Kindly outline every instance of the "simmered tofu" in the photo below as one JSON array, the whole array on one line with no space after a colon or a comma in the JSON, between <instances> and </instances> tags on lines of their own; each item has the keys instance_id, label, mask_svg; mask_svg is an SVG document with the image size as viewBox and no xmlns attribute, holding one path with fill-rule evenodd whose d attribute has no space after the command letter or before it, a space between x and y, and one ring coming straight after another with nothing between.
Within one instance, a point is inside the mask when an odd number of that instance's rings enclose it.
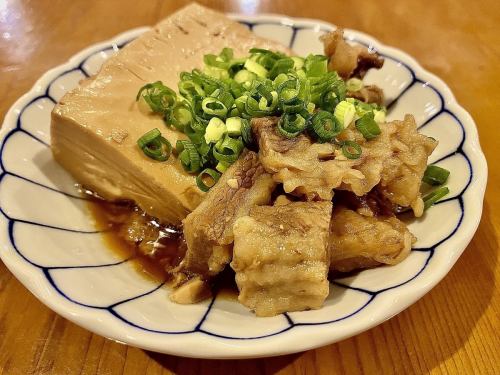
<instances>
[{"instance_id":1,"label":"simmered tofu","mask_svg":"<svg viewBox=\"0 0 500 375\"><path fill-rule=\"evenodd\" d=\"M332 206L330 202L283 202L276 206L266 206L254 207L248 215L237 220L233 228L234 236L234 245L232 267L236 273L236 280L240 293L238 298L241 303L255 311L257 316L271 316L288 311L297 311L320 308L329 293L329 284L327 279L329 264L328 241L329 226Z\"/></svg>"},{"instance_id":2,"label":"simmered tofu","mask_svg":"<svg viewBox=\"0 0 500 375\"><path fill-rule=\"evenodd\" d=\"M180 72L202 67L204 54L218 53L225 47L232 47L236 56L246 55L251 46L286 51L284 47L255 35L245 27L219 13L193 3L182 9L122 48L117 54L106 61L97 75L83 81L80 86L65 95L55 107L52 114L52 149L56 160L75 177L77 181L106 199L111 200L125 199L134 201L147 213L167 223L180 224L181 220L200 203L204 194L197 188L194 177L184 172L177 159L173 156L166 162L157 162L145 156L136 144L137 139L149 130L157 127L172 144L185 135L166 127L161 117L139 109L135 99L138 90L146 83L160 81L176 91Z\"/></svg>"}]
</instances>

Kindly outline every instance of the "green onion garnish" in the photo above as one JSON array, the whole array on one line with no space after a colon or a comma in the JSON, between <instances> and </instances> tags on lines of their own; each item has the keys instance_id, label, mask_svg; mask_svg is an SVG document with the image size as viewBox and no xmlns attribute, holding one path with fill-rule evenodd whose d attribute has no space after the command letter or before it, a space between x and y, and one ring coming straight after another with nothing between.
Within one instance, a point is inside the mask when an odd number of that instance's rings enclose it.
<instances>
[{"instance_id":1,"label":"green onion garnish","mask_svg":"<svg viewBox=\"0 0 500 375\"><path fill-rule=\"evenodd\" d=\"M177 96L175 92L166 86L164 86L160 80L156 82L147 84L140 89L136 97L136 102L142 97L150 107L153 112L161 114L165 114L169 112L176 102L176 98Z\"/></svg>"},{"instance_id":2,"label":"green onion garnish","mask_svg":"<svg viewBox=\"0 0 500 375\"><path fill-rule=\"evenodd\" d=\"M268 73L268 72L263 66L256 62L249 59L245 62L244 66L248 71L253 73L260 77L265 78L267 77Z\"/></svg>"},{"instance_id":3,"label":"green onion garnish","mask_svg":"<svg viewBox=\"0 0 500 375\"><path fill-rule=\"evenodd\" d=\"M138 139L137 143L145 155L152 159L159 161L165 161L169 159L172 149L170 142L162 136L159 130L156 128L149 131L142 136Z\"/></svg>"},{"instance_id":4,"label":"green onion garnish","mask_svg":"<svg viewBox=\"0 0 500 375\"><path fill-rule=\"evenodd\" d=\"M197 176L196 181L197 185L200 189L201 190L205 192L209 191L217 182L220 178L221 174L214 170L209 168L206 168ZM207 185L205 182L206 180L208 183Z\"/></svg>"},{"instance_id":5,"label":"green onion garnish","mask_svg":"<svg viewBox=\"0 0 500 375\"><path fill-rule=\"evenodd\" d=\"M359 88L361 80L351 79L346 83L336 72L327 70L328 60L325 55L310 55L306 57L289 57L282 53L259 48L251 48L247 57L237 58L231 48L225 48L218 54L208 54L204 56L204 68L181 73L178 85L179 95L159 81L145 85L139 90L136 99L148 105L154 113L162 116L167 126L172 126L186 135L189 140L177 141L176 154L183 168L190 173L198 173L203 170L223 172L238 159L245 146L253 144L250 120L255 117L280 116L276 131L285 137L295 137L306 131L319 142L330 142L358 116L356 125L367 139L381 132L376 123L385 121L385 109L350 98L346 98L347 90L353 91ZM155 129L139 139L138 144L145 154L156 160L167 160L171 151L170 143L162 137L159 130ZM362 154L359 145L345 142L341 148L348 158L357 158ZM199 175L210 178L210 171Z\"/></svg>"},{"instance_id":6,"label":"green onion garnish","mask_svg":"<svg viewBox=\"0 0 500 375\"><path fill-rule=\"evenodd\" d=\"M223 117L227 114L228 110L226 106L221 101L216 99L212 97L208 97L202 100L202 107L203 111L206 115Z\"/></svg>"},{"instance_id":7,"label":"green onion garnish","mask_svg":"<svg viewBox=\"0 0 500 375\"><path fill-rule=\"evenodd\" d=\"M324 110L320 110L314 114L311 120L311 131L314 137L320 142L329 142L344 129L342 125L332 113Z\"/></svg>"},{"instance_id":8,"label":"green onion garnish","mask_svg":"<svg viewBox=\"0 0 500 375\"><path fill-rule=\"evenodd\" d=\"M349 159L357 159L361 156L362 152L360 145L353 141L351 141L347 140L342 143L342 145L341 149L344 156Z\"/></svg>"},{"instance_id":9,"label":"green onion garnish","mask_svg":"<svg viewBox=\"0 0 500 375\"><path fill-rule=\"evenodd\" d=\"M241 84L245 82L249 82L253 81L256 77L256 74L249 71L250 70L242 69L235 74L234 79L236 82Z\"/></svg>"},{"instance_id":10,"label":"green onion garnish","mask_svg":"<svg viewBox=\"0 0 500 375\"><path fill-rule=\"evenodd\" d=\"M343 125L344 129L345 128L353 121L356 114L356 110L354 105L351 103L344 100L345 101L341 101L335 108L334 113L335 118Z\"/></svg>"},{"instance_id":11,"label":"green onion garnish","mask_svg":"<svg viewBox=\"0 0 500 375\"><path fill-rule=\"evenodd\" d=\"M226 127L227 131L230 136L237 136L241 135L242 127L242 119L239 117L231 117L226 120Z\"/></svg>"},{"instance_id":12,"label":"green onion garnish","mask_svg":"<svg viewBox=\"0 0 500 375\"><path fill-rule=\"evenodd\" d=\"M216 117L213 117L209 122L205 132L205 139L206 143L215 143L220 140L227 131L227 128L225 122L220 119Z\"/></svg>"},{"instance_id":13,"label":"green onion garnish","mask_svg":"<svg viewBox=\"0 0 500 375\"><path fill-rule=\"evenodd\" d=\"M176 144L176 150L178 154L178 157L184 169L188 172L192 173L197 172L200 168L200 163L201 159L199 154L195 146L191 141L185 140L178 140Z\"/></svg>"},{"instance_id":14,"label":"green onion garnish","mask_svg":"<svg viewBox=\"0 0 500 375\"><path fill-rule=\"evenodd\" d=\"M306 120L302 115L294 113L284 113L279 120L277 128L280 134L288 138L293 138L297 136L306 129L307 124Z\"/></svg>"},{"instance_id":15,"label":"green onion garnish","mask_svg":"<svg viewBox=\"0 0 500 375\"><path fill-rule=\"evenodd\" d=\"M437 202L449 193L449 188L447 187L440 187L427 195L423 198L424 204L424 211L428 209Z\"/></svg>"},{"instance_id":16,"label":"green onion garnish","mask_svg":"<svg viewBox=\"0 0 500 375\"><path fill-rule=\"evenodd\" d=\"M305 60L304 65L307 76L313 77L317 77L322 75L327 72L327 63L328 61L326 56L322 55L309 55Z\"/></svg>"},{"instance_id":17,"label":"green onion garnish","mask_svg":"<svg viewBox=\"0 0 500 375\"><path fill-rule=\"evenodd\" d=\"M241 133L242 139L245 145L251 145L253 142L253 138L250 124L248 120L246 119L242 119L241 122L242 126L241 127Z\"/></svg>"},{"instance_id":18,"label":"green onion garnish","mask_svg":"<svg viewBox=\"0 0 500 375\"><path fill-rule=\"evenodd\" d=\"M433 186L443 185L447 180L450 174L448 170L435 165L429 165L426 169L422 180L426 183Z\"/></svg>"},{"instance_id":19,"label":"green onion garnish","mask_svg":"<svg viewBox=\"0 0 500 375\"><path fill-rule=\"evenodd\" d=\"M363 88L363 81L357 78L350 78L350 79L346 81L346 87L348 91L355 92L361 90L361 88Z\"/></svg>"},{"instance_id":20,"label":"green onion garnish","mask_svg":"<svg viewBox=\"0 0 500 375\"><path fill-rule=\"evenodd\" d=\"M355 126L365 139L370 140L378 136L381 132L380 128L375 121L373 112L367 112L359 119L355 122Z\"/></svg>"}]
</instances>

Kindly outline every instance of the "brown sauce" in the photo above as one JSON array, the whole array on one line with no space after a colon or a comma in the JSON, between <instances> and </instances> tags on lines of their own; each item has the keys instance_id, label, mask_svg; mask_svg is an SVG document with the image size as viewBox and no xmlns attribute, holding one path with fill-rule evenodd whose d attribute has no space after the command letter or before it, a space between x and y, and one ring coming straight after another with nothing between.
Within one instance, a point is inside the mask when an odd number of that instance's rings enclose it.
<instances>
[{"instance_id":1,"label":"brown sauce","mask_svg":"<svg viewBox=\"0 0 500 375\"><path fill-rule=\"evenodd\" d=\"M107 248L116 254L122 259L129 259L140 275L156 282L169 281L170 277L169 270L178 265L184 254L181 244L181 228L163 225L153 218L143 213L139 208L128 202L109 202L98 198L88 201L89 210L97 228L103 231L102 235ZM227 267L213 282L213 288L219 298L236 301L238 296L238 291L235 281L235 275L231 268Z\"/></svg>"},{"instance_id":2,"label":"brown sauce","mask_svg":"<svg viewBox=\"0 0 500 375\"><path fill-rule=\"evenodd\" d=\"M163 225L145 214L132 204L126 202L114 203L98 199L92 199L88 204L90 212L95 222L96 228L103 230L102 234L107 247L122 259L129 259L142 276L157 281L165 281L169 279L168 271L179 263L181 256L179 249L180 235L179 228Z\"/></svg>"}]
</instances>

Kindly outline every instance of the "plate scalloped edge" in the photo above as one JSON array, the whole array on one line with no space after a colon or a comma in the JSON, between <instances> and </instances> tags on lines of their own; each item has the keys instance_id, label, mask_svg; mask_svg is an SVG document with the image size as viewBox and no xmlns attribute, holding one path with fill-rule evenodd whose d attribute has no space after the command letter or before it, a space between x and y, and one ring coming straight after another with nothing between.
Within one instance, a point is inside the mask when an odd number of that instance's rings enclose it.
<instances>
[{"instance_id":1,"label":"plate scalloped edge","mask_svg":"<svg viewBox=\"0 0 500 375\"><path fill-rule=\"evenodd\" d=\"M362 322L344 321L342 327L331 325L294 325L282 333L255 340L240 340L234 341L205 334L200 330L182 337L178 334L174 339L158 334L145 335L133 331L134 328L124 329L123 325L108 321L109 316L102 316L101 311L82 310L83 307L74 303L47 287L47 280L42 271L34 269L13 252L9 252L6 246L2 243L1 256L7 266L38 299L64 317L88 329L106 337L146 349L184 356L212 358L244 358L284 354L313 348L341 340L370 328L395 315L417 300L441 280L456 261L471 239L479 223L487 176L487 165L479 144L477 130L471 117L463 108L459 106L450 90L441 79L423 69L413 58L398 50L385 46L366 34L346 29L347 39L363 41L377 50L409 66L417 77L424 82L430 82L444 101L444 105L458 119L464 130L465 138L462 142L463 148L470 159L470 165L475 174L466 188L466 210L473 213L464 223L461 219L461 238L451 235L444 241L455 250L450 252L443 265L424 277L419 279L419 283L408 282L377 298L389 306L384 311L372 309L370 319L366 319ZM31 90L17 101L7 113L0 135L1 142L15 128L22 108L47 91L50 84L62 72L81 67L87 57L111 45L120 46L147 29L146 27L130 30L109 40L89 47L75 55L66 63L48 71L35 84ZM317 20L290 18L277 15L265 15L254 17L244 17L237 15L231 16L245 23L273 23L285 25L294 28L312 28L329 30L336 27ZM289 340L294 339L291 347ZM2 224L8 221L3 219Z\"/></svg>"}]
</instances>

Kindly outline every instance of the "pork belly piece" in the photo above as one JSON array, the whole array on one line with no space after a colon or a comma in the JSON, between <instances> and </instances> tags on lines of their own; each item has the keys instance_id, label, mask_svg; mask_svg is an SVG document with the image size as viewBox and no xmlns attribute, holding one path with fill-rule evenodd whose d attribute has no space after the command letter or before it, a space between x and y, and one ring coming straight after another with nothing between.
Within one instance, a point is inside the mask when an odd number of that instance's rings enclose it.
<instances>
[{"instance_id":1,"label":"pork belly piece","mask_svg":"<svg viewBox=\"0 0 500 375\"><path fill-rule=\"evenodd\" d=\"M351 97L357 99L366 103L375 103L379 105L384 105L384 94L382 89L375 85L368 85L363 87L357 91L347 91L347 97Z\"/></svg>"},{"instance_id":2,"label":"pork belly piece","mask_svg":"<svg viewBox=\"0 0 500 375\"><path fill-rule=\"evenodd\" d=\"M339 28L322 36L321 39L324 45L324 49L325 53L329 58L328 68L337 72L343 79L347 79L351 77L363 77L370 68L375 68L379 69L383 66L384 60L377 53L369 51L366 47L358 45L352 46L344 40L343 33L343 29Z\"/></svg>"},{"instance_id":3,"label":"pork belly piece","mask_svg":"<svg viewBox=\"0 0 500 375\"><path fill-rule=\"evenodd\" d=\"M356 129L351 127L343 132L338 138L342 140L349 139L361 144L362 152L361 162L353 167L362 173L365 178L352 180L340 187L349 190L360 196L365 195L377 185L381 193L393 204L405 207L412 207L416 216L421 216L423 209L423 204L420 193L421 181L427 165L428 158L435 148L438 142L434 139L418 133L417 127L413 116L406 115L404 121L396 121L380 124L381 134L368 142Z\"/></svg>"},{"instance_id":4,"label":"pork belly piece","mask_svg":"<svg viewBox=\"0 0 500 375\"><path fill-rule=\"evenodd\" d=\"M411 246L415 241L415 237L410 233L405 224L394 216L367 217L347 208L340 206L334 209L330 226L329 244L330 248L330 270L335 271L348 272L353 270L372 267L382 264L397 264L406 258L411 250Z\"/></svg>"},{"instance_id":5,"label":"pork belly piece","mask_svg":"<svg viewBox=\"0 0 500 375\"><path fill-rule=\"evenodd\" d=\"M231 266L236 273L236 282L240 292L238 299L244 305L255 311L257 316L270 316L289 311L297 311L320 308L329 294L328 270L329 266L328 235L332 203L324 202L293 202L283 205L253 207L250 214L237 220L233 228L235 241L233 259Z\"/></svg>"},{"instance_id":6,"label":"pork belly piece","mask_svg":"<svg viewBox=\"0 0 500 375\"><path fill-rule=\"evenodd\" d=\"M278 118L274 117L252 118L252 129L258 140L260 160L266 171L273 174L273 180L283 184L284 192L305 197L310 200L317 199L331 200L333 194L332 190L344 183L348 184L364 176L352 167L361 162L357 160L350 160L338 156L335 151L335 145L328 143L320 143L312 142L306 135L302 134L294 138L285 138L278 133L277 126Z\"/></svg>"},{"instance_id":7,"label":"pork belly piece","mask_svg":"<svg viewBox=\"0 0 500 375\"><path fill-rule=\"evenodd\" d=\"M98 74L85 80L75 89L65 95L55 107L52 114L51 139L54 158L83 185L109 200L133 200L147 213L167 223L180 224L181 220L199 204L204 194L197 188L194 176L185 173L173 154L167 162L157 162L145 156L136 144L137 139L149 130L157 127L172 144L185 135L166 127L160 116L145 113L138 108L135 98L139 89L146 83L160 81L176 91L180 71L203 67L203 56L208 53L218 54L224 46L233 48L236 57L246 55L250 47L258 47L289 52L285 48L274 42L263 39L250 32L245 26L229 19L222 14L196 4L191 4L172 15L124 47L104 63Z\"/></svg>"},{"instance_id":8,"label":"pork belly piece","mask_svg":"<svg viewBox=\"0 0 500 375\"><path fill-rule=\"evenodd\" d=\"M255 152L249 151L242 154L238 160L224 173L218 183L210 190L201 204L183 220L183 232L187 247L185 257L174 272L177 284L181 285L194 276L198 276L207 281L222 271L226 264L230 262L233 239L233 224L240 217L248 214L251 207L269 203L275 184L270 175L265 172Z\"/></svg>"}]
</instances>

